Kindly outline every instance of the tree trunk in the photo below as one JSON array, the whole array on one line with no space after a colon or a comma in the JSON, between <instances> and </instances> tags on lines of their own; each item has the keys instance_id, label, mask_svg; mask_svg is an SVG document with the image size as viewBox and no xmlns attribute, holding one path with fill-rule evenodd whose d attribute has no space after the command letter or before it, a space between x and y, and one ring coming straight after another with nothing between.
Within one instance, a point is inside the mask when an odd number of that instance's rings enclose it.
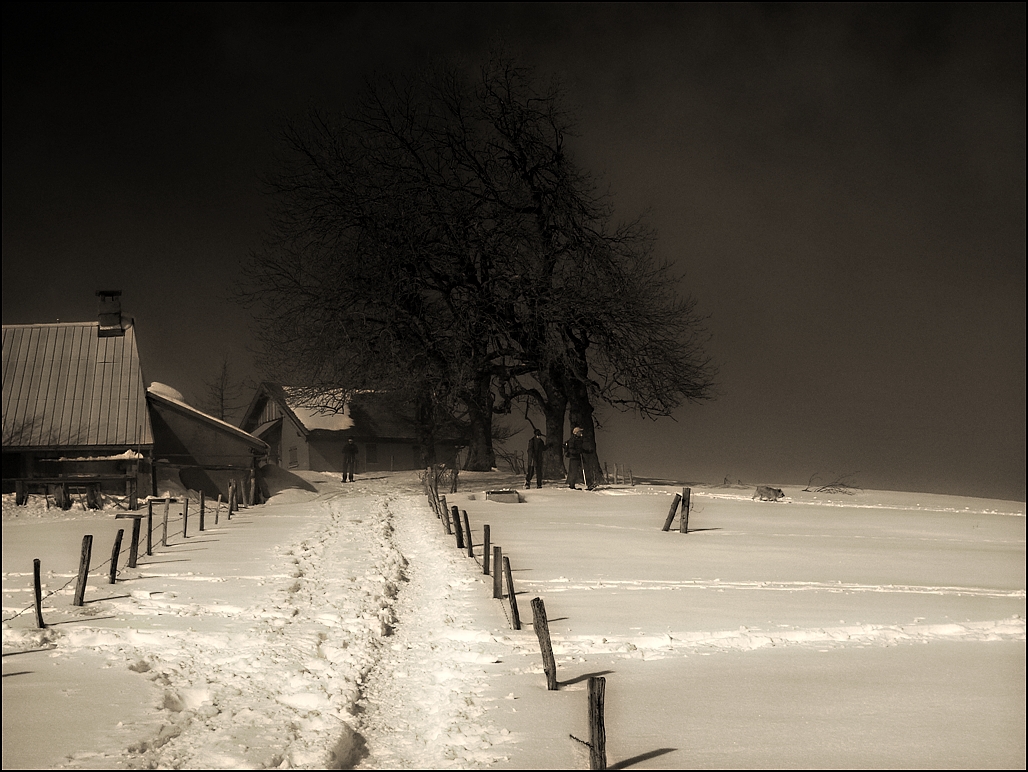
<instances>
[{"instance_id":1,"label":"tree trunk","mask_svg":"<svg viewBox=\"0 0 1028 772\"><path fill-rule=\"evenodd\" d=\"M469 450L464 469L471 471L489 471L495 467L495 456L492 445L492 434L493 396L491 388L491 377L488 373L479 376L476 391L461 393L461 399L467 407L470 433Z\"/></svg>"},{"instance_id":2,"label":"tree trunk","mask_svg":"<svg viewBox=\"0 0 1028 772\"><path fill-rule=\"evenodd\" d=\"M589 480L595 485L603 481L602 469L598 456L593 415L594 410L589 399L588 388L584 380L580 380L570 375L566 380L566 385L569 407L570 428L581 427L583 431L583 446L594 452L583 453L582 462Z\"/></svg>"},{"instance_id":3,"label":"tree trunk","mask_svg":"<svg viewBox=\"0 0 1028 772\"><path fill-rule=\"evenodd\" d=\"M420 384L415 399L415 424L416 440L421 453L421 467L433 466L436 462L435 445L435 406L431 391L427 384Z\"/></svg>"},{"instance_id":4,"label":"tree trunk","mask_svg":"<svg viewBox=\"0 0 1028 772\"><path fill-rule=\"evenodd\" d=\"M555 372L555 368L551 367L538 373L537 378L545 394L546 400L540 407L544 414L546 443L544 453L544 466L543 475L544 479L563 479L567 474L563 459L564 423L568 400L559 376Z\"/></svg>"}]
</instances>

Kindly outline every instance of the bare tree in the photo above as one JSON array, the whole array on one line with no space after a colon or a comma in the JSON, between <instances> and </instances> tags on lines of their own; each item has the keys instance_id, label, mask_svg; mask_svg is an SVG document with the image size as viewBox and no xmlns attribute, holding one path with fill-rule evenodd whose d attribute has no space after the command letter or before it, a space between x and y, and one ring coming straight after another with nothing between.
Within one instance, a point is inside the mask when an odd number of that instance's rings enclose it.
<instances>
[{"instance_id":1,"label":"bare tree","mask_svg":"<svg viewBox=\"0 0 1028 772\"><path fill-rule=\"evenodd\" d=\"M244 384L232 376L230 361L228 355L224 355L214 375L209 379L203 381L204 393L202 404L203 409L211 415L225 421L231 421L237 413L245 407L243 400Z\"/></svg>"},{"instance_id":2,"label":"bare tree","mask_svg":"<svg viewBox=\"0 0 1028 772\"><path fill-rule=\"evenodd\" d=\"M681 300L667 267L653 262L651 236L639 225L612 226L612 206L574 161L566 143L575 128L561 87L498 55L473 75L458 67L442 67L402 79L381 78L370 83L354 106L337 117L318 112L287 130L285 169L270 182L279 204L267 244L250 260L245 298L254 310L268 368L318 392L340 394L340 389L395 388L402 382L429 435L439 413L455 415L469 427L467 468L485 470L495 465L493 416L530 399L545 413L551 460L559 464L565 411L594 444L593 404L597 400L655 417L669 414L682 401L710 398L713 370L703 352L692 302Z\"/></svg>"}]
</instances>

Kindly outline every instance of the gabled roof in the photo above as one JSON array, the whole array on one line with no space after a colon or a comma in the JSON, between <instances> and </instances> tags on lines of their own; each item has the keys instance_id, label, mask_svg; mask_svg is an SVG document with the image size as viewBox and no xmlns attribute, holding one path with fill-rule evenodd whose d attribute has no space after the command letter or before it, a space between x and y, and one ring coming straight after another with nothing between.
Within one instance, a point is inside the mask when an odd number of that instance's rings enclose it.
<instances>
[{"instance_id":1,"label":"gabled roof","mask_svg":"<svg viewBox=\"0 0 1028 772\"><path fill-rule=\"evenodd\" d=\"M413 440L416 436L412 420L398 411L397 407L388 395L364 392L354 393L347 402L343 412L335 413L305 407L294 396L289 388L268 382L262 382L244 416L244 427L249 420L255 426L258 418L258 406L265 395L277 404L282 414L288 416L305 435L315 432L345 432L345 436L369 440L374 439ZM262 423L255 433L268 427Z\"/></svg>"},{"instance_id":2,"label":"gabled roof","mask_svg":"<svg viewBox=\"0 0 1028 772\"><path fill-rule=\"evenodd\" d=\"M127 324L123 335L100 338L98 322L3 326L2 368L3 447L20 449L118 446L122 448L152 446L153 438L146 402L146 393L132 324Z\"/></svg>"}]
</instances>

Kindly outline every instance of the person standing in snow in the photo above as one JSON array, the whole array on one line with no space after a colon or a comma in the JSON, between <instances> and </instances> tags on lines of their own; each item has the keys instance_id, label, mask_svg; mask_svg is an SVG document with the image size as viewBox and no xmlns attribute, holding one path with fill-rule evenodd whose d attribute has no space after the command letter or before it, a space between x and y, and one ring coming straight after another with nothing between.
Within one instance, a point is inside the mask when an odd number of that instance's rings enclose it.
<instances>
[{"instance_id":1,"label":"person standing in snow","mask_svg":"<svg viewBox=\"0 0 1028 772\"><path fill-rule=\"evenodd\" d=\"M567 481L568 487L572 489L577 489L577 483L583 481L583 471L585 468L585 478L587 489L592 490L594 486L588 478L588 471L583 465L583 455L593 452L592 447L587 447L582 428L577 426L573 428L571 437L564 443L565 455L569 460L569 465Z\"/></svg>"},{"instance_id":2,"label":"person standing in snow","mask_svg":"<svg viewBox=\"0 0 1028 772\"><path fill-rule=\"evenodd\" d=\"M358 447L351 437L344 446L342 451L343 457L343 471L342 482L353 482L355 469L359 451Z\"/></svg>"},{"instance_id":3,"label":"person standing in snow","mask_svg":"<svg viewBox=\"0 0 1028 772\"><path fill-rule=\"evenodd\" d=\"M527 489L531 487L531 481L534 475L536 478L537 488L542 488L542 475L544 455L545 441L540 430L535 428L534 435L529 441L527 453L527 470L525 488Z\"/></svg>"}]
</instances>

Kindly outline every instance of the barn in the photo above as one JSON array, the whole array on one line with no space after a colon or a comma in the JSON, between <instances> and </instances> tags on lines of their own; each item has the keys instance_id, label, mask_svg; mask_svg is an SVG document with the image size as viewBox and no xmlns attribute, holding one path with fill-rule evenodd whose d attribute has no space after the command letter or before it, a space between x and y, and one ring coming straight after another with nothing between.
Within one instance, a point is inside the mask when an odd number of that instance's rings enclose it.
<instances>
[{"instance_id":1,"label":"barn","mask_svg":"<svg viewBox=\"0 0 1028 772\"><path fill-rule=\"evenodd\" d=\"M59 506L68 507L76 494L95 506L100 492L124 494L133 506L137 495L148 495L152 488L154 442L133 322L121 315L120 292L99 292L100 310L98 322L4 325L2 330L3 382L2 390L3 492L15 492L20 503L30 491L52 493Z\"/></svg>"},{"instance_id":2,"label":"barn","mask_svg":"<svg viewBox=\"0 0 1028 772\"><path fill-rule=\"evenodd\" d=\"M234 426L189 406L177 391L156 383L147 390L138 353L134 320L121 315L121 291L99 291L99 319L93 322L3 325L3 492L16 494L16 503L24 503L29 493L46 493L65 509L77 498L92 507L101 507L103 494L125 496L127 506L135 510L139 499L169 489L203 490L208 496L227 496L230 479L244 485L257 479L256 471L267 458L269 445Z\"/></svg>"}]
</instances>

